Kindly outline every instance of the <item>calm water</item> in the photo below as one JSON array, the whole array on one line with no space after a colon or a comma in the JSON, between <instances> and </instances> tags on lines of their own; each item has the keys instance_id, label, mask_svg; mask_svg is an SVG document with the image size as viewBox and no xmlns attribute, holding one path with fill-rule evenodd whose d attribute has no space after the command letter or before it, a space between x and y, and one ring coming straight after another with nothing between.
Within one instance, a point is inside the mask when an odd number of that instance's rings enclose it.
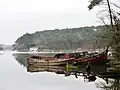
<instances>
[{"instance_id":1,"label":"calm water","mask_svg":"<svg viewBox=\"0 0 120 90\"><path fill-rule=\"evenodd\" d=\"M54 73L46 72L39 72L33 73L27 72L27 67L26 69L27 62L24 60L25 59L20 57L21 55L14 56L12 53L5 53L0 55L0 90L75 90L73 89L80 90L99 90L96 86L95 82L99 82L99 79L98 79L94 82L85 83L83 79L83 77L75 78L74 76L64 77L64 75L58 75Z\"/></svg>"}]
</instances>

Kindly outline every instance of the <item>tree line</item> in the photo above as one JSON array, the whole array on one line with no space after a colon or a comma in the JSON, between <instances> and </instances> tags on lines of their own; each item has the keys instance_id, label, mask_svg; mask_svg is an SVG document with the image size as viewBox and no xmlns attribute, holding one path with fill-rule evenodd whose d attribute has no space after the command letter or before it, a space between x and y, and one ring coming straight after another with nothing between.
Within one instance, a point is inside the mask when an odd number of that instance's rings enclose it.
<instances>
[{"instance_id":1,"label":"tree line","mask_svg":"<svg viewBox=\"0 0 120 90\"><path fill-rule=\"evenodd\" d=\"M39 49L40 50L45 49L60 50L64 50L69 49L74 50L80 48L91 49L100 48L104 48L106 45L106 43L105 43L107 39L103 38L104 35L103 34L107 33L106 30L106 26L92 26L90 27L71 28L61 29L50 30L38 31L34 33L31 34L27 33L20 37L16 40L14 46L13 44L14 50L25 50L23 49L29 50L29 48L34 47L38 47Z\"/></svg>"}]
</instances>

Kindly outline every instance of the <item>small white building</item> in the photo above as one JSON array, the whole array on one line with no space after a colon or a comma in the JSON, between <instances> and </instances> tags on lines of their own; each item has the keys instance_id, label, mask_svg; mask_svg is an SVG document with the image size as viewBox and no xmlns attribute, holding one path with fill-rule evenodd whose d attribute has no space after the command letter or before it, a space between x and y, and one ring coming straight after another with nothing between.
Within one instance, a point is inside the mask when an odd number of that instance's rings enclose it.
<instances>
[{"instance_id":1,"label":"small white building","mask_svg":"<svg viewBox=\"0 0 120 90\"><path fill-rule=\"evenodd\" d=\"M33 51L37 51L38 47L31 47L29 50L30 52Z\"/></svg>"}]
</instances>

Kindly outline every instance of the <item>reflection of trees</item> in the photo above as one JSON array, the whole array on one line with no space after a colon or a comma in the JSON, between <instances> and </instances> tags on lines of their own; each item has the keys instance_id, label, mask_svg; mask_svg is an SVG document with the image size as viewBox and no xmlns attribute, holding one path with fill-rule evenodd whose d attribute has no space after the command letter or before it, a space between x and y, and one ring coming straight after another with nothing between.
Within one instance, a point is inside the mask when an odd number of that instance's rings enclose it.
<instances>
[{"instance_id":1,"label":"reflection of trees","mask_svg":"<svg viewBox=\"0 0 120 90\"><path fill-rule=\"evenodd\" d=\"M18 54L14 55L15 58L18 62L19 63L25 67L27 67L27 59L29 55L27 54Z\"/></svg>"},{"instance_id":2,"label":"reflection of trees","mask_svg":"<svg viewBox=\"0 0 120 90\"><path fill-rule=\"evenodd\" d=\"M106 82L109 84L105 84L107 83L100 81L102 82L96 83L97 88L100 88L104 90L120 90L120 79L106 79Z\"/></svg>"}]
</instances>

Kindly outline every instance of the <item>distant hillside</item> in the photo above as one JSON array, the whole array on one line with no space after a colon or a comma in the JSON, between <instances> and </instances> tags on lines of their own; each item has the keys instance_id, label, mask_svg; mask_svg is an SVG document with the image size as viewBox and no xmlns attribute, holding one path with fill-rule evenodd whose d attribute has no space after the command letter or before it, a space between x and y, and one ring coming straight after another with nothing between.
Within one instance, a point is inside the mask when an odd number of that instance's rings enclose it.
<instances>
[{"instance_id":1,"label":"distant hillside","mask_svg":"<svg viewBox=\"0 0 120 90\"><path fill-rule=\"evenodd\" d=\"M32 34L27 33L20 37L16 40L14 46L13 44L14 50L20 50L18 51L24 50L28 50L32 47L37 47L40 49L38 50L48 49L57 50L74 49L74 50L78 48L89 48L87 49L92 48L90 49L97 48L101 48L105 47L106 43L105 44L106 40L101 37L105 32L106 27L104 26L98 26L96 27L93 26L89 27L74 28L68 29L69 28L65 29L60 29L50 30L38 31Z\"/></svg>"},{"instance_id":2,"label":"distant hillside","mask_svg":"<svg viewBox=\"0 0 120 90\"><path fill-rule=\"evenodd\" d=\"M12 45L8 45L0 44L0 50L12 50L13 49Z\"/></svg>"},{"instance_id":3,"label":"distant hillside","mask_svg":"<svg viewBox=\"0 0 120 90\"><path fill-rule=\"evenodd\" d=\"M4 45L3 48L5 50L13 50L13 49L12 45Z\"/></svg>"},{"instance_id":4,"label":"distant hillside","mask_svg":"<svg viewBox=\"0 0 120 90\"><path fill-rule=\"evenodd\" d=\"M3 50L3 46L5 45L1 44L0 45L0 50Z\"/></svg>"}]
</instances>

